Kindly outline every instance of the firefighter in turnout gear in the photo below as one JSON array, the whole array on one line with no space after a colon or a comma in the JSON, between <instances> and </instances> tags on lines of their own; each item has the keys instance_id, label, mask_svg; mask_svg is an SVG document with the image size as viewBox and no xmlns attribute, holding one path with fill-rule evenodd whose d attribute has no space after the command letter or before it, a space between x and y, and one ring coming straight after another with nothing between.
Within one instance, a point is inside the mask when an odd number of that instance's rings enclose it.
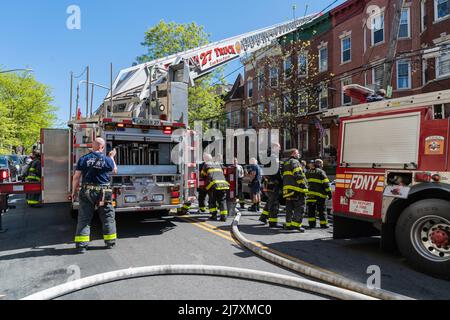
<instances>
[{"instance_id":1,"label":"firefighter in turnout gear","mask_svg":"<svg viewBox=\"0 0 450 320\"><path fill-rule=\"evenodd\" d=\"M280 160L279 162L280 145L276 143L272 145L271 154L271 165L276 164L278 170L275 174L269 175L264 177L264 190L268 199L259 220L265 224L269 221L269 228L279 228L278 222L279 206L280 206L279 199L283 183L283 179L281 173Z\"/></svg>"},{"instance_id":2,"label":"firefighter in turnout gear","mask_svg":"<svg viewBox=\"0 0 450 320\"><path fill-rule=\"evenodd\" d=\"M284 162L282 171L283 179L283 196L286 200L286 223L285 228L288 230L297 230L302 233L306 231L302 226L302 224L305 206L305 197L308 191L307 183L299 160L300 154L298 150L294 149L291 153L290 159Z\"/></svg>"},{"instance_id":3,"label":"firefighter in turnout gear","mask_svg":"<svg viewBox=\"0 0 450 320\"><path fill-rule=\"evenodd\" d=\"M323 166L323 160L317 160L310 163L310 170L306 174L307 179L309 188L307 200L308 214L309 228L316 228L316 216L319 215L320 223L321 228L325 229L328 228L328 222L327 217L325 211L325 203L327 198L331 199L332 195L331 191L330 182L325 172L321 169Z\"/></svg>"},{"instance_id":4,"label":"firefighter in turnout gear","mask_svg":"<svg viewBox=\"0 0 450 320\"><path fill-rule=\"evenodd\" d=\"M199 179L198 196L199 211L198 212L199 214L203 214L207 212L206 198L207 198L208 193L206 189L206 182L205 178L200 175ZM199 167L199 172L201 173L202 172L205 165L204 161L203 163L201 163Z\"/></svg>"},{"instance_id":5,"label":"firefighter in turnout gear","mask_svg":"<svg viewBox=\"0 0 450 320\"><path fill-rule=\"evenodd\" d=\"M39 183L41 182L42 173L41 162L41 156L38 150L34 150L32 157L32 161L27 171L25 179L26 182ZM26 197L27 204L31 207L34 208L41 206L41 194L27 194Z\"/></svg>"},{"instance_id":6,"label":"firefighter in turnout gear","mask_svg":"<svg viewBox=\"0 0 450 320\"><path fill-rule=\"evenodd\" d=\"M110 185L111 181L110 173L117 174L117 166L114 159L116 155L116 150L111 151L108 156L102 154L106 147L105 141L101 138L97 138L94 142L92 152L80 158L73 179L73 187L72 199L79 199L80 206L79 209L77 229L75 239L76 247L79 253L86 253L90 240L90 230L91 223L95 210L98 209L100 218L102 223L104 240L107 248L112 249L116 244L117 237L115 215L115 210L113 204L113 192ZM80 181L81 183L81 190L79 191Z\"/></svg>"},{"instance_id":7,"label":"firefighter in turnout gear","mask_svg":"<svg viewBox=\"0 0 450 320\"><path fill-rule=\"evenodd\" d=\"M209 199L209 210L211 214L210 220L217 220L218 214L220 214L220 220L224 222L227 220L228 213L227 202L227 193L230 188L230 186L225 177L222 166L218 162L214 162L212 156L209 154L205 154L204 157L205 164L201 172L201 177L206 180L206 189L208 193Z\"/></svg>"}]
</instances>

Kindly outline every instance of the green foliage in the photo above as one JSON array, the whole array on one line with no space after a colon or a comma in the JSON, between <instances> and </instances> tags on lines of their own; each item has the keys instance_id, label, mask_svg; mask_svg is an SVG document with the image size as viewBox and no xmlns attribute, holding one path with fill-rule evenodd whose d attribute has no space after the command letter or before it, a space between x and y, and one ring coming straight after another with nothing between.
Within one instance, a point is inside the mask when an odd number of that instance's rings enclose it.
<instances>
[{"instance_id":1,"label":"green foliage","mask_svg":"<svg viewBox=\"0 0 450 320\"><path fill-rule=\"evenodd\" d=\"M137 58L138 62L142 63L164 57L173 54L198 47L207 44L209 36L204 30L203 26L199 26L194 22L185 24L181 24L173 22L166 23L163 19L157 24L145 32L145 39L141 44L148 49L147 53Z\"/></svg>"},{"instance_id":2,"label":"green foliage","mask_svg":"<svg viewBox=\"0 0 450 320\"><path fill-rule=\"evenodd\" d=\"M56 118L55 112L56 108L51 105L53 100L49 87L36 81L32 76L19 75L11 73L6 74L0 74L0 154L10 153L12 147L16 147L22 145L26 148L27 152L31 151L32 145L39 141L41 128L52 127L55 122Z\"/></svg>"},{"instance_id":3,"label":"green foliage","mask_svg":"<svg viewBox=\"0 0 450 320\"><path fill-rule=\"evenodd\" d=\"M150 28L145 34L145 38L142 45L147 48L147 53L137 58L138 62L142 63L171 55L176 53L206 45L209 41L209 36L204 30L203 26L199 26L195 22L184 24L172 22L167 23L161 20L158 24ZM212 119L219 119L223 117L223 112L221 94L218 89L217 83L221 83L223 80L216 81L223 78L222 71L218 71L211 75L207 76L197 80L194 87L189 88L189 126L193 127L194 121L202 121Z\"/></svg>"}]
</instances>

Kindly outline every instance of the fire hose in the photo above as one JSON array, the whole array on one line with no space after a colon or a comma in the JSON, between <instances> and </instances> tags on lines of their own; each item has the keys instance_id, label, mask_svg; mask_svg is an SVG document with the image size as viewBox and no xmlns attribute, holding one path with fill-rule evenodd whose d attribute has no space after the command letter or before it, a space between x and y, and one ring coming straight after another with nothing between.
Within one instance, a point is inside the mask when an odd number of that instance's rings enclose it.
<instances>
[{"instance_id":1,"label":"fire hose","mask_svg":"<svg viewBox=\"0 0 450 320\"><path fill-rule=\"evenodd\" d=\"M306 279L261 271L229 267L215 266L189 265L164 265L160 266L155 266L125 269L96 275L73 281L42 291L21 299L22 300L51 300L88 288L108 283L135 278L168 275L189 275L212 276L234 278L266 283L293 288L309 292L342 300L376 300L375 298L359 293Z\"/></svg>"},{"instance_id":2,"label":"fire hose","mask_svg":"<svg viewBox=\"0 0 450 320\"><path fill-rule=\"evenodd\" d=\"M362 294L366 296L382 300L414 300L412 298L380 289L372 289L360 283L336 274L322 270L317 267L290 260L268 251L257 244L245 238L241 233L238 228L241 216L238 212L232 224L232 234L243 246L262 258L306 276L319 280L334 286Z\"/></svg>"}]
</instances>

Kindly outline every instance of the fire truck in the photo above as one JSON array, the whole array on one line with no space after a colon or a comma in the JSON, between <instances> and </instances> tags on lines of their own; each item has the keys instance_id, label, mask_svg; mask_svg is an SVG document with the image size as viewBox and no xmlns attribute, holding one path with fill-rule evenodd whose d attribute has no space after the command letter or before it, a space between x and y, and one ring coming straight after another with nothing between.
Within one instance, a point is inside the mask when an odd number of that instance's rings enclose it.
<instances>
[{"instance_id":1,"label":"fire truck","mask_svg":"<svg viewBox=\"0 0 450 320\"><path fill-rule=\"evenodd\" d=\"M381 235L381 248L391 250L398 250L410 264L420 271L442 278L450 278L450 120L445 114L445 105L450 103L450 90L400 98L331 109L323 116L328 117L337 117L340 124L336 184L333 202L334 218L334 238L339 239ZM352 88L346 88L346 92L351 95Z\"/></svg>"},{"instance_id":2,"label":"fire truck","mask_svg":"<svg viewBox=\"0 0 450 320\"><path fill-rule=\"evenodd\" d=\"M150 211L164 214L173 209L181 208L183 204L195 201L195 191L199 184L195 159L201 160L201 155L193 156L197 145L201 145L197 134L188 130L188 88L197 79L210 73L219 67L269 46L279 38L316 18L319 14L314 14L227 39L121 70L113 81L111 64L111 82L109 88L91 81L90 68L86 67L86 79L79 82L76 91L75 107L73 104L73 76L71 77L70 116L67 129L42 129L40 145L42 160L42 180L40 184L21 183L9 184L0 184L0 195L19 193L42 193L43 204L70 202L74 217L79 205L76 199L70 199L72 188L71 181L78 159L89 152L96 137L102 137L107 143L106 152L116 149L117 155L118 173L112 177L112 185L114 192L114 203L117 212L131 212ZM94 89L98 87L107 89L108 93L100 106L93 112ZM86 112L82 113L80 98L82 84L86 84Z\"/></svg>"}]
</instances>

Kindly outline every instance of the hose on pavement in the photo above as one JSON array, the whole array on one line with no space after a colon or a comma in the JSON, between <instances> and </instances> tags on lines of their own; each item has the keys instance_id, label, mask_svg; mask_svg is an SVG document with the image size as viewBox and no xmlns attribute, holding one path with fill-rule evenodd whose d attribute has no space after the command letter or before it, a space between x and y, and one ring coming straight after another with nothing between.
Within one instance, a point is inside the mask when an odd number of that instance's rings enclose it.
<instances>
[{"instance_id":1,"label":"hose on pavement","mask_svg":"<svg viewBox=\"0 0 450 320\"><path fill-rule=\"evenodd\" d=\"M96 275L66 283L34 294L24 298L21 300L51 300L88 288L112 282L143 277L167 275L194 275L211 276L228 277L253 281L261 282L298 289L309 292L342 300L376 300L375 298L351 291L333 286L301 278L261 271L229 267L213 266L191 265L163 265L138 268L133 268L115 271Z\"/></svg>"},{"instance_id":2,"label":"hose on pavement","mask_svg":"<svg viewBox=\"0 0 450 320\"><path fill-rule=\"evenodd\" d=\"M242 245L257 255L276 264L299 273L335 286L341 288L379 299L384 300L414 300L412 298L380 289L372 289L360 283L336 274L327 271L314 266L309 265L290 260L270 252L259 245L245 238L239 230L239 226L241 215L238 211L232 225L232 234Z\"/></svg>"}]
</instances>

